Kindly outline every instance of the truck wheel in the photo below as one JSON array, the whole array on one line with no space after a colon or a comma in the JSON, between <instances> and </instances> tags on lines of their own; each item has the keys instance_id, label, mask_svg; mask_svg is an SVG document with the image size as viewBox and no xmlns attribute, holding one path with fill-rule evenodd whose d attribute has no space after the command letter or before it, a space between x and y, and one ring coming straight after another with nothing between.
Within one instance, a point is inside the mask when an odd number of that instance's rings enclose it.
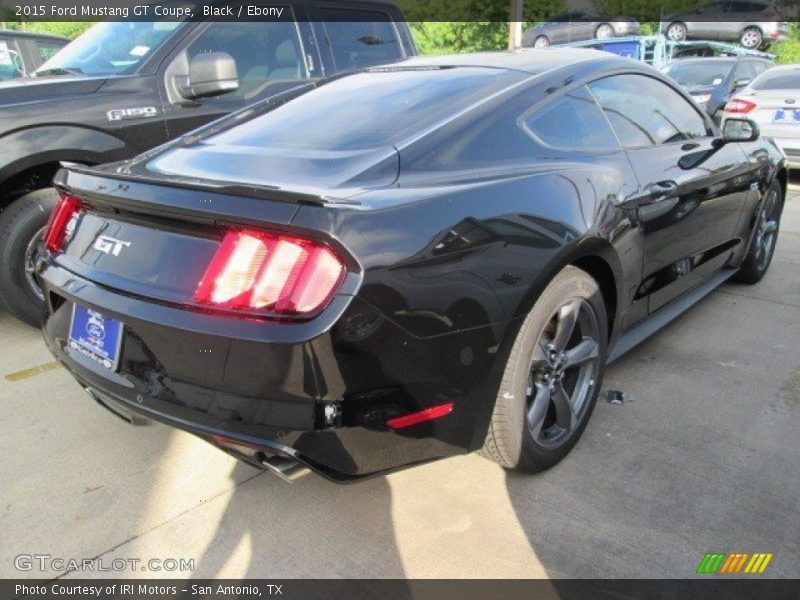
<instances>
[{"instance_id":1,"label":"truck wheel","mask_svg":"<svg viewBox=\"0 0 800 600\"><path fill-rule=\"evenodd\" d=\"M569 265L555 277L541 295L522 325L508 359L482 453L507 468L530 472L538 472L553 466L569 453L580 437L591 415L598 396L605 368L607 341L607 321L605 304L596 281L584 271Z\"/></svg>"},{"instance_id":2,"label":"truck wheel","mask_svg":"<svg viewBox=\"0 0 800 600\"><path fill-rule=\"evenodd\" d=\"M12 315L33 326L38 326L41 318L44 296L40 284L33 268L41 250L42 237L51 212L58 198L58 194L54 188L46 188L28 194L17 199L0 214L0 302Z\"/></svg>"}]
</instances>

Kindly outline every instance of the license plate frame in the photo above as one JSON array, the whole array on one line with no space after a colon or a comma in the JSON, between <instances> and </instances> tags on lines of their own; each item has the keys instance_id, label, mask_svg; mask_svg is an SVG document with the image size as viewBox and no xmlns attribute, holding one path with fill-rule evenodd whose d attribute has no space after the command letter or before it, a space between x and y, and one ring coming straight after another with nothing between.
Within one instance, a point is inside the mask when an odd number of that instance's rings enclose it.
<instances>
[{"instance_id":1,"label":"license plate frame","mask_svg":"<svg viewBox=\"0 0 800 600\"><path fill-rule=\"evenodd\" d=\"M115 373L119 365L124 329L124 324L120 321L108 317L99 312L75 303L72 308L68 341L70 348L93 360L99 365Z\"/></svg>"}]
</instances>

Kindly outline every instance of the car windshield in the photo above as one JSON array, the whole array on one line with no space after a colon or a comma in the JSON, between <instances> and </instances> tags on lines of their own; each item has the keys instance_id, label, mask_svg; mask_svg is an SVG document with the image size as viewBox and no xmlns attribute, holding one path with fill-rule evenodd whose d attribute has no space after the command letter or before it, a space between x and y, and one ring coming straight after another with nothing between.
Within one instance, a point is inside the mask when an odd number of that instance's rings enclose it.
<instances>
[{"instance_id":1,"label":"car windshield","mask_svg":"<svg viewBox=\"0 0 800 600\"><path fill-rule=\"evenodd\" d=\"M266 146L326 150L352 150L386 145L407 137L525 78L525 74L515 71L474 67L409 69L388 67L347 76L331 82L267 113L208 138L207 143L224 145L261 147Z\"/></svg>"},{"instance_id":2,"label":"car windshield","mask_svg":"<svg viewBox=\"0 0 800 600\"><path fill-rule=\"evenodd\" d=\"M678 62L671 64L664 69L664 72L671 77L678 83L683 86L710 86L722 84L733 67L733 62L729 61L718 61L712 60L699 62L683 63Z\"/></svg>"},{"instance_id":3,"label":"car windshield","mask_svg":"<svg viewBox=\"0 0 800 600\"><path fill-rule=\"evenodd\" d=\"M792 70L790 71L782 70L770 71L766 72L760 77L755 80L752 85L753 89L762 91L771 90L795 90L800 89L800 70Z\"/></svg>"},{"instance_id":4,"label":"car windshield","mask_svg":"<svg viewBox=\"0 0 800 600\"><path fill-rule=\"evenodd\" d=\"M37 70L37 75L64 74L83 74L93 76L123 75L133 73L142 62L162 45L173 31L183 23L175 21L143 22L109 22L97 24L57 53Z\"/></svg>"}]
</instances>

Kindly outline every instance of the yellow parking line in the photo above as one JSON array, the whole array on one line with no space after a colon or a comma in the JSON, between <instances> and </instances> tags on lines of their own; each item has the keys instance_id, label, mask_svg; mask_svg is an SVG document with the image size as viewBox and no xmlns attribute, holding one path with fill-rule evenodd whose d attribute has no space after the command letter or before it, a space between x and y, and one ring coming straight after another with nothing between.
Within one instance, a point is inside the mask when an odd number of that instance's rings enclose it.
<instances>
[{"instance_id":1,"label":"yellow parking line","mask_svg":"<svg viewBox=\"0 0 800 600\"><path fill-rule=\"evenodd\" d=\"M58 368L60 365L57 361L54 361L9 374L4 377L5 381L14 382L29 378Z\"/></svg>"}]
</instances>

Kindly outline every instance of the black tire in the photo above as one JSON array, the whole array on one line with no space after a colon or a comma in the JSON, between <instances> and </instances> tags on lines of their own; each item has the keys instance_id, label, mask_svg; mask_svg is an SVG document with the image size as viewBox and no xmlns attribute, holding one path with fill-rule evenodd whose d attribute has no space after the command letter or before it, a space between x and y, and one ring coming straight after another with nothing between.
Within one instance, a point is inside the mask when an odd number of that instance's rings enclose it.
<instances>
[{"instance_id":1,"label":"black tire","mask_svg":"<svg viewBox=\"0 0 800 600\"><path fill-rule=\"evenodd\" d=\"M687 28L685 24L680 22L673 22L675 23L670 23L666 30L665 34L668 39L674 41L686 41L688 33Z\"/></svg>"},{"instance_id":2,"label":"black tire","mask_svg":"<svg viewBox=\"0 0 800 600\"><path fill-rule=\"evenodd\" d=\"M773 258L778 236L783 203L782 187L778 181L774 181L768 189L763 202L759 207L755 220L755 231L750 243L750 246L738 272L732 277L732 281L745 284L754 284L760 281L768 270Z\"/></svg>"},{"instance_id":3,"label":"black tire","mask_svg":"<svg viewBox=\"0 0 800 600\"><path fill-rule=\"evenodd\" d=\"M46 188L28 194L17 199L0 214L0 303L14 316L24 322L33 326L39 326L43 307L43 297L39 296L34 288L35 280L30 270L26 274L26 264L34 247L36 239L46 226L50 215L59 195L54 188Z\"/></svg>"},{"instance_id":4,"label":"black tire","mask_svg":"<svg viewBox=\"0 0 800 600\"><path fill-rule=\"evenodd\" d=\"M605 365L608 338L606 308L597 282L584 271L569 265L553 279L541 295L521 326L507 362L482 453L506 468L529 472L537 472L550 468L566 456L578 441L591 415L601 388ZM565 367L561 359L561 373L556 383L569 394L569 377L575 377L573 396L581 395L582 399L579 405L567 400L572 423L567 431L560 428L559 396L553 387L557 372L550 358L544 359L558 344L559 330L572 306L579 306L563 347L567 355L592 338L583 322L590 324L594 318L595 351L594 358L577 366ZM537 411L540 391L550 385L550 390L538 405L547 407ZM537 369L537 365L545 364L542 374ZM545 371L552 368L550 380ZM554 438L546 439L555 430ZM551 334L550 343L543 344Z\"/></svg>"},{"instance_id":5,"label":"black tire","mask_svg":"<svg viewBox=\"0 0 800 600\"><path fill-rule=\"evenodd\" d=\"M750 49L760 49L764 43L762 31L755 27L749 27L743 31L740 40L740 45L745 48Z\"/></svg>"},{"instance_id":6,"label":"black tire","mask_svg":"<svg viewBox=\"0 0 800 600\"><path fill-rule=\"evenodd\" d=\"M540 48L549 47L551 44L549 38L543 35L540 35L535 38L533 42L533 48Z\"/></svg>"}]
</instances>

